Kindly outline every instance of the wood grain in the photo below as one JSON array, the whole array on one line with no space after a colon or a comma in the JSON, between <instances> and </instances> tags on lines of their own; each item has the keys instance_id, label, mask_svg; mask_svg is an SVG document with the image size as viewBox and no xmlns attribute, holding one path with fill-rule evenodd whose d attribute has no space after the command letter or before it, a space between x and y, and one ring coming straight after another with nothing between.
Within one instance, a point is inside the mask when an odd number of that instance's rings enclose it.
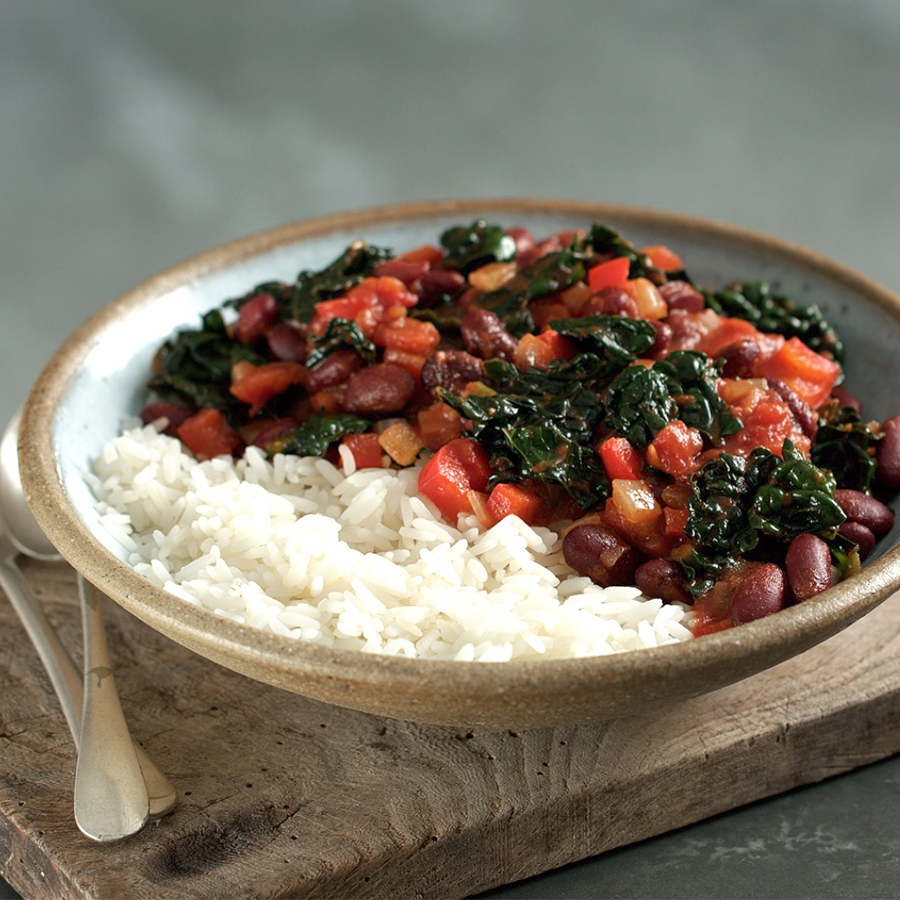
<instances>
[{"instance_id":1,"label":"wood grain","mask_svg":"<svg viewBox=\"0 0 900 900\"><path fill-rule=\"evenodd\" d=\"M118 608L109 610L110 642L124 707L135 736L180 789L180 805L173 815L118 846L98 846L79 835L72 817L74 748L46 677L9 605L0 603L0 872L27 898L144 898L459 897L536 874L888 756L900 749L900 599L899 595L837 637L770 671L648 719L524 732L472 732L385 719L328 706L248 680L176 646ZM29 562L23 567L68 647L81 645L73 571L65 566Z\"/></svg>"}]
</instances>

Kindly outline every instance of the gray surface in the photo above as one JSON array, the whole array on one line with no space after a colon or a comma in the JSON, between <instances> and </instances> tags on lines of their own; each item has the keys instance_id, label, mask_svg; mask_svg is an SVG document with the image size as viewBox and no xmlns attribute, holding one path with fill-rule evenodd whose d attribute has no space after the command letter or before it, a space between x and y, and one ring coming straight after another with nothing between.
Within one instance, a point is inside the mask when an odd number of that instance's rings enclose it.
<instances>
[{"instance_id":1,"label":"gray surface","mask_svg":"<svg viewBox=\"0 0 900 900\"><path fill-rule=\"evenodd\" d=\"M3 273L0 420L8 419L53 349L91 312L151 273L228 238L308 215L405 200L463 196L555 196L652 206L730 220L806 244L900 291L900 99L900 6L893 0L758 3L658 2L604 4L587 2L265 2L90 0L2 0L0 11L0 269ZM849 898L900 897L900 761L894 760L497 893L505 897L740 897Z\"/></svg>"}]
</instances>

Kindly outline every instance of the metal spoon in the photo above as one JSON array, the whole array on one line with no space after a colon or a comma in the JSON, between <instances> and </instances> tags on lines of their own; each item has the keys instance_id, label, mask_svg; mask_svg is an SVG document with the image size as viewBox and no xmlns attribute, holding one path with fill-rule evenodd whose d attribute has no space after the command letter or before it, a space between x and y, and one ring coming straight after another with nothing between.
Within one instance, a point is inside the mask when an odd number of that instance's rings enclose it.
<instances>
[{"instance_id":1,"label":"metal spoon","mask_svg":"<svg viewBox=\"0 0 900 900\"><path fill-rule=\"evenodd\" d=\"M62 709L76 744L80 751L84 688L81 675L60 641L15 563L17 553L45 560L57 560L61 558L34 520L25 500L19 477L17 443L20 412L9 423L0 442L0 585L4 588L38 652L60 701ZM135 743L134 747L149 797L148 811L152 818L172 812L177 802L177 793L167 778Z\"/></svg>"}]
</instances>

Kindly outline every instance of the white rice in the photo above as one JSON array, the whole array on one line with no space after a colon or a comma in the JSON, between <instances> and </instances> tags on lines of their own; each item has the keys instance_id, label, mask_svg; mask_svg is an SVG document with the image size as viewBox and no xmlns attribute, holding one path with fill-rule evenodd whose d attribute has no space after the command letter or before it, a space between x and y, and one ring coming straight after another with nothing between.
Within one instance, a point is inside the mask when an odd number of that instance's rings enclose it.
<instances>
[{"instance_id":1,"label":"white rice","mask_svg":"<svg viewBox=\"0 0 900 900\"><path fill-rule=\"evenodd\" d=\"M416 489L420 467L355 470L351 454L342 453L343 472L324 459L279 455L270 461L252 446L239 461L222 457L201 463L152 426L130 428L105 446L90 477L103 529L124 548L126 558L139 574L183 600L247 625L332 647L376 653L482 662L601 655L690 639L690 610L643 597L634 587L600 588L565 565L557 533L510 516L484 531L473 516L461 516L455 528Z\"/></svg>"}]
</instances>

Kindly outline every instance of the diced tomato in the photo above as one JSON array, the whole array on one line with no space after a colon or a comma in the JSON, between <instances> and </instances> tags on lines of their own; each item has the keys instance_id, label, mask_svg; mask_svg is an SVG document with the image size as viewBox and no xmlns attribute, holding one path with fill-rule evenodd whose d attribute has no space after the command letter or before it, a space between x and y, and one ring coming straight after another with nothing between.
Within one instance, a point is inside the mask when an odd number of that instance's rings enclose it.
<instances>
[{"instance_id":1,"label":"diced tomato","mask_svg":"<svg viewBox=\"0 0 900 900\"><path fill-rule=\"evenodd\" d=\"M730 617L723 619L716 619L702 613L696 613L696 603L694 607L695 613L695 617L693 621L692 630L694 637L699 637L725 630L732 627L733 623Z\"/></svg>"},{"instance_id":2,"label":"diced tomato","mask_svg":"<svg viewBox=\"0 0 900 900\"><path fill-rule=\"evenodd\" d=\"M742 407L736 410L744 426L742 430L725 438L723 445L724 451L735 455L746 456L757 447L764 447L780 456L785 439L790 439L801 452L808 453L810 446L810 440L804 433L785 402L772 392L768 391L759 391L751 408Z\"/></svg>"},{"instance_id":3,"label":"diced tomato","mask_svg":"<svg viewBox=\"0 0 900 900\"><path fill-rule=\"evenodd\" d=\"M458 438L441 447L422 469L418 483L419 492L432 501L449 521L455 524L459 514L472 512L471 502L468 496L469 490L484 492L491 472L488 455L482 445L472 439Z\"/></svg>"},{"instance_id":4,"label":"diced tomato","mask_svg":"<svg viewBox=\"0 0 900 900\"><path fill-rule=\"evenodd\" d=\"M425 357L440 343L440 332L432 323L404 317L380 323L375 329L372 338L376 345L383 347Z\"/></svg>"},{"instance_id":5,"label":"diced tomato","mask_svg":"<svg viewBox=\"0 0 900 900\"><path fill-rule=\"evenodd\" d=\"M357 468L381 468L383 464L383 450L379 441L379 435L372 432L368 432L360 434L350 434L343 437L341 443L351 451Z\"/></svg>"},{"instance_id":6,"label":"diced tomato","mask_svg":"<svg viewBox=\"0 0 900 900\"><path fill-rule=\"evenodd\" d=\"M387 309L398 306L407 308L416 304L418 299L400 279L390 276L371 276L352 288L343 296L320 302L315 305L315 312L309 329L312 334L322 334L332 318L343 318L355 321L362 326L360 319L364 313L369 312L369 317L379 322Z\"/></svg>"},{"instance_id":7,"label":"diced tomato","mask_svg":"<svg viewBox=\"0 0 900 900\"><path fill-rule=\"evenodd\" d=\"M577 345L571 340L553 329L547 328L537 335L537 338L545 343L550 349L552 353L552 359L572 359L577 353Z\"/></svg>"},{"instance_id":8,"label":"diced tomato","mask_svg":"<svg viewBox=\"0 0 900 900\"><path fill-rule=\"evenodd\" d=\"M814 409L822 405L830 395L841 370L838 363L823 356L810 348L796 337L792 337L772 356L762 364L756 367L755 373L767 377L780 379L790 386L798 396Z\"/></svg>"},{"instance_id":9,"label":"diced tomato","mask_svg":"<svg viewBox=\"0 0 900 900\"><path fill-rule=\"evenodd\" d=\"M440 402L436 402L418 412L417 417L418 430L424 444L431 450L437 450L454 439L459 438L462 433L462 424L460 415L447 404Z\"/></svg>"},{"instance_id":10,"label":"diced tomato","mask_svg":"<svg viewBox=\"0 0 900 900\"><path fill-rule=\"evenodd\" d=\"M756 327L746 320L738 318L720 318L716 326L709 331L701 340L697 349L714 358L726 347L740 340L750 338L758 341L762 340L764 336Z\"/></svg>"},{"instance_id":11,"label":"diced tomato","mask_svg":"<svg viewBox=\"0 0 900 900\"><path fill-rule=\"evenodd\" d=\"M387 348L384 353L383 361L389 363L399 366L404 369L416 379L419 380L426 356L411 353L394 348Z\"/></svg>"},{"instance_id":12,"label":"diced tomato","mask_svg":"<svg viewBox=\"0 0 900 900\"><path fill-rule=\"evenodd\" d=\"M301 363L280 361L259 365L248 371L230 386L229 390L237 398L251 405L250 416L254 415L273 397L283 392L293 385L302 382L306 375L306 368Z\"/></svg>"},{"instance_id":13,"label":"diced tomato","mask_svg":"<svg viewBox=\"0 0 900 900\"><path fill-rule=\"evenodd\" d=\"M423 260L432 264L440 261L443 257L443 251L432 245L426 244L404 253L397 258L402 260L415 261Z\"/></svg>"},{"instance_id":14,"label":"diced tomato","mask_svg":"<svg viewBox=\"0 0 900 900\"><path fill-rule=\"evenodd\" d=\"M627 281L630 267L630 262L628 258L623 256L614 258L603 262L589 269L587 273L588 284L592 292L596 293L603 288L621 286Z\"/></svg>"},{"instance_id":15,"label":"diced tomato","mask_svg":"<svg viewBox=\"0 0 900 900\"><path fill-rule=\"evenodd\" d=\"M242 439L231 427L221 411L211 408L205 408L187 419L178 427L177 434L179 438L198 459L203 460L226 454L235 454L242 446Z\"/></svg>"},{"instance_id":16,"label":"diced tomato","mask_svg":"<svg viewBox=\"0 0 900 900\"><path fill-rule=\"evenodd\" d=\"M682 260L680 256L665 245L649 245L642 248L640 252L646 255L652 265L665 271L669 271L680 270L684 268Z\"/></svg>"},{"instance_id":17,"label":"diced tomato","mask_svg":"<svg viewBox=\"0 0 900 900\"><path fill-rule=\"evenodd\" d=\"M653 467L674 476L685 476L693 473L700 467L699 457L703 447L703 439L698 430L689 427L680 420L676 419L669 423L658 433L647 449L647 461Z\"/></svg>"},{"instance_id":18,"label":"diced tomato","mask_svg":"<svg viewBox=\"0 0 900 900\"><path fill-rule=\"evenodd\" d=\"M513 362L521 370L531 367L546 369L549 364L555 358L553 348L534 334L526 333L519 341L513 353Z\"/></svg>"},{"instance_id":19,"label":"diced tomato","mask_svg":"<svg viewBox=\"0 0 900 900\"><path fill-rule=\"evenodd\" d=\"M543 498L537 494L518 484L502 483L493 488L488 499L487 508L492 519L496 522L509 515L516 515L527 524L533 524L542 511L544 503Z\"/></svg>"},{"instance_id":20,"label":"diced tomato","mask_svg":"<svg viewBox=\"0 0 900 900\"><path fill-rule=\"evenodd\" d=\"M647 278L639 277L625 281L623 288L634 301L638 311L638 316L645 319L654 320L665 318L668 313L668 306L657 286Z\"/></svg>"},{"instance_id":21,"label":"diced tomato","mask_svg":"<svg viewBox=\"0 0 900 900\"><path fill-rule=\"evenodd\" d=\"M663 512L665 523L665 531L667 535L675 536L680 538L685 536L685 529L690 510L684 509L677 509L670 507L664 507Z\"/></svg>"},{"instance_id":22,"label":"diced tomato","mask_svg":"<svg viewBox=\"0 0 900 900\"><path fill-rule=\"evenodd\" d=\"M643 468L643 462L639 454L626 438L620 437L610 437L600 444L598 451L609 479L640 479Z\"/></svg>"},{"instance_id":23,"label":"diced tomato","mask_svg":"<svg viewBox=\"0 0 900 900\"><path fill-rule=\"evenodd\" d=\"M346 385L340 385L335 388L319 390L310 395L310 402L314 411L324 413L330 413L339 412Z\"/></svg>"}]
</instances>

